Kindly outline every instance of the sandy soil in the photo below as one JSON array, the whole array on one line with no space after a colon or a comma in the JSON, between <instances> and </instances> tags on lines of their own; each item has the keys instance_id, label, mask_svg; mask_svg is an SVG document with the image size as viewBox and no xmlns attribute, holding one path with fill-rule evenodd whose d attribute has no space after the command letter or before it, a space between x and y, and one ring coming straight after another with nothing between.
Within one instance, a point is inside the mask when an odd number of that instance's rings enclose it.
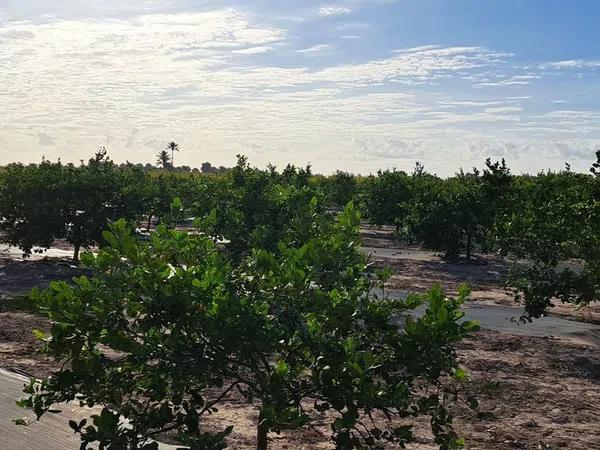
<instances>
[{"instance_id":1,"label":"sandy soil","mask_svg":"<svg viewBox=\"0 0 600 450\"><path fill-rule=\"evenodd\" d=\"M465 389L479 399L481 405L476 413L461 404L455 407L455 427L471 449L600 449L600 348L549 338L520 336L489 331L481 331L457 346L460 358L471 378ZM39 344L30 332L34 328L48 330L48 321L28 312L22 301L14 302L10 296L39 284L43 285L56 278L67 279L82 272L65 261L15 261L5 257L0 260L0 326L0 367L16 369L35 376L45 376L57 368L57 363L38 353ZM452 264L442 261L387 260L374 263L392 267L394 275L390 282L392 288L422 292L435 283L440 283L450 292L455 291L461 282L473 284L473 301L508 305L513 303L511 297L504 292L499 283L503 265L494 261L478 265ZM206 421L209 428L219 430L232 423L236 428L229 440L230 449L253 449L257 408L246 404L239 398L231 397ZM316 417L315 428L271 436L271 448L276 449L328 449L333 447L329 441L329 428L323 417ZM577 311L572 308L562 307L553 311L576 320L600 321L600 307L595 306ZM410 448L427 450L435 448L426 423L416 423L417 442ZM390 240L373 235L372 239Z\"/></svg>"},{"instance_id":2,"label":"sandy soil","mask_svg":"<svg viewBox=\"0 0 600 450\"><path fill-rule=\"evenodd\" d=\"M508 306L516 306L512 293L503 288L502 279L507 270L507 263L491 256L479 256L476 264L454 263L437 258L433 258L427 261L408 259L373 259L373 266L379 268L388 267L392 269L394 274L386 285L390 288L412 292L425 292L436 284L442 285L448 294L454 294L462 283L468 283L472 289L471 300L476 303L492 304ZM579 307L558 302L547 312L574 320L600 324L600 304L593 304Z\"/></svg>"},{"instance_id":3,"label":"sandy soil","mask_svg":"<svg viewBox=\"0 0 600 450\"><path fill-rule=\"evenodd\" d=\"M548 338L533 338L481 331L459 346L460 357L471 378L465 393L476 395L481 405L476 412L459 404L454 408L455 428L467 439L467 448L483 450L522 449L600 449L600 429L597 425L600 415L600 359L597 348L571 344ZM229 440L231 448L245 449L253 447L257 409L234 398L221 405L220 412L207 419L208 428L216 431L231 423L236 426ZM272 448L332 449L327 423L322 416L315 416L315 428L271 436ZM415 426L416 442L409 448L420 449L435 449L433 441L426 422L416 422Z\"/></svg>"},{"instance_id":4,"label":"sandy soil","mask_svg":"<svg viewBox=\"0 0 600 450\"><path fill-rule=\"evenodd\" d=\"M480 403L478 413L460 405L455 408L455 427L467 440L469 449L589 449L600 448L600 429L597 425L600 420L600 355L597 347L582 346L547 338L517 336L486 331L481 331L458 346L461 360L471 377L471 383L466 385L466 391L477 396ZM47 329L46 321L24 313L0 313L0 322L7 325L0 330L0 366L19 369L31 375L45 376L58 367L55 362L36 352L39 344L28 331L34 328ZM219 430L230 424L235 425L235 430L229 440L230 448L237 449L253 448L257 408L233 397L219 407L220 411L209 418L206 423L208 429ZM324 417L316 417L315 428L271 435L272 449L298 448L303 449L334 448L329 441L328 425ZM426 423L416 423L417 443L412 447L422 449L435 448Z\"/></svg>"}]
</instances>

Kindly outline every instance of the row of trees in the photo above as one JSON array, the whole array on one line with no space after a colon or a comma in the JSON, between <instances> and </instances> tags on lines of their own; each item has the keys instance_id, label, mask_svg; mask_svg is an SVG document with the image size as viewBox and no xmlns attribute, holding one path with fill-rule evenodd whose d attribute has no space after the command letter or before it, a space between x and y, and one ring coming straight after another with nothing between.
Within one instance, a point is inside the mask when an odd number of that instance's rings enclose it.
<instances>
[{"instance_id":1,"label":"row of trees","mask_svg":"<svg viewBox=\"0 0 600 450\"><path fill-rule=\"evenodd\" d=\"M214 211L210 232L213 237L228 241L228 250L239 257L245 256L252 247L273 249L285 235L307 235L310 230L301 230L300 211L308 215L307 207L313 198L322 199L323 195L316 186L310 186L311 171L290 166L280 173L273 167L263 170L252 168L244 157L239 157L237 166L224 172L205 175L196 175L168 170L148 172L135 165L116 165L102 148L87 164L75 165L45 160L39 164L10 164L0 171L0 220L1 240L19 248L28 256L33 251L43 251L58 239L65 239L75 247L74 260L78 260L80 248L89 248L103 243L102 232L110 222L122 218L134 226L144 225L149 230L154 222L169 223L187 218L207 218ZM319 211L325 208L317 201Z\"/></svg>"},{"instance_id":2,"label":"row of trees","mask_svg":"<svg viewBox=\"0 0 600 450\"><path fill-rule=\"evenodd\" d=\"M472 258L474 250L524 258L532 265L526 271L523 264L514 267L509 281L527 305L548 305L554 295L568 301L587 302L598 298L595 262L599 258L592 250L598 238L598 162L588 175L565 171L513 176L505 162L487 161L483 170L461 171L447 180L430 174L419 163L411 174L399 171L381 171L376 176L360 177L341 172L329 177L312 175L310 167L300 168L289 165L281 171L272 166L262 170L251 167L243 156L235 167L220 173L197 175L166 170L147 172L134 165L116 166L102 150L85 165L76 166L46 161L38 165L11 164L0 172L0 227L5 241L30 253L35 246L48 247L55 239L66 238L74 245L76 259L80 249L102 243L101 231L112 220L123 218L134 224L143 223L147 229L156 221L170 224L176 217L206 218L215 210L210 230L212 236L226 241L230 253L241 259L254 247L274 250L281 239L291 236L304 236L311 233L298 218L300 213L309 214L307 206L314 197L320 213L340 210L352 200L365 218L378 225L395 225L397 238L444 253L447 258ZM564 262L578 259L577 271L564 272ZM550 282L548 276L561 272L560 278ZM538 316L543 308L531 308L531 313ZM181 200L174 210L172 204L174 197ZM563 284L559 293L549 287ZM534 275L547 281L535 284ZM586 269L578 274L584 260ZM571 289L566 284L582 284ZM584 289L583 297L576 293Z\"/></svg>"},{"instance_id":3,"label":"row of trees","mask_svg":"<svg viewBox=\"0 0 600 450\"><path fill-rule=\"evenodd\" d=\"M377 177L369 177L356 184L353 198L358 198L367 216L376 224L395 224L398 239L421 244L427 248L443 252L447 258L455 259L464 254L469 261L475 248L482 252L491 252L512 261L505 285L514 291L516 299L525 305L525 318L539 317L556 300L578 304L587 304L600 298L600 150L589 174L572 172L568 166L562 171L516 176L511 173L505 161L497 162L487 161L483 171L459 172L453 177L443 179L425 172L422 166L417 166L413 174L395 171L380 172Z\"/></svg>"},{"instance_id":4,"label":"row of trees","mask_svg":"<svg viewBox=\"0 0 600 450\"><path fill-rule=\"evenodd\" d=\"M75 247L74 260L78 260L80 248L97 244L102 238L101 233L109 221L121 218L132 220L141 212L143 199L139 196L140 188L144 183L144 173L140 170L131 170L119 168L108 158L105 150L100 150L87 164L78 166L44 161L38 165L12 164L4 168L0 176L0 209L2 240L23 250L24 254L30 254L35 245L47 249L56 239L65 238Z\"/></svg>"},{"instance_id":5,"label":"row of trees","mask_svg":"<svg viewBox=\"0 0 600 450\"><path fill-rule=\"evenodd\" d=\"M437 444L445 450L463 445L453 429L448 403L457 396L449 379L465 380L452 346L477 327L464 321L460 308L469 292L462 288L457 299L448 299L438 287L424 295L395 300L370 296L374 284L386 282L386 272L372 276L359 249L360 208L374 224L395 224L399 238L418 242L454 257L476 248L526 259L511 272L510 281L532 317L541 314L554 298L583 304L599 298L600 153L590 175L563 172L513 177L505 163L487 161L485 169L441 180L418 166L411 175L393 170L363 179L342 172L330 177L313 176L309 167L261 170L251 167L243 156L227 173L196 177L168 170L151 173L131 167L118 167L101 151L84 166L45 162L39 165L9 165L0 176L0 209L5 240L30 252L34 245L49 246L55 238L67 238L76 248L105 243L97 254L86 253L82 261L94 275L77 278L73 284L57 283L32 295L37 308L52 320L51 338L37 333L46 343L44 351L66 363L61 371L40 383L32 382L22 403L41 417L57 403L75 400L86 406L101 406L101 413L86 421L70 423L85 447L94 442L105 448L154 449L154 438L170 431L187 449L223 449L231 426L217 432L205 430L203 419L233 392L261 408L256 426L258 450L266 449L268 433L307 426L321 412L329 422L337 448L380 448L390 443L400 447L411 441L410 418L429 416ZM156 217L160 223L147 242L137 240L132 228L142 220L148 225ZM196 217L196 233L186 233L172 228L188 217ZM425 314L406 315L425 304Z\"/></svg>"}]
</instances>

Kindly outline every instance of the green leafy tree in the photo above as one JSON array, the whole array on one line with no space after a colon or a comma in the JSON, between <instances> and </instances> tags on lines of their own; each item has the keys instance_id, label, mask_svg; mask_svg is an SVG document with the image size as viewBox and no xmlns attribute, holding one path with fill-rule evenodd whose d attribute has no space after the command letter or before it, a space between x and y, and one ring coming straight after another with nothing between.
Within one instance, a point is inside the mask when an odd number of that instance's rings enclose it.
<instances>
[{"instance_id":1,"label":"green leafy tree","mask_svg":"<svg viewBox=\"0 0 600 450\"><path fill-rule=\"evenodd\" d=\"M171 222L171 203L174 198L179 198L184 206L186 206L185 214L191 213L191 205L202 200L205 191L201 183L199 183L197 178L189 174L183 174L170 171L166 172L161 171L156 173L152 173L146 178L142 196L143 196L144 213L147 221L147 229L151 229L152 219L155 218L160 222Z\"/></svg>"},{"instance_id":2,"label":"green leafy tree","mask_svg":"<svg viewBox=\"0 0 600 450\"><path fill-rule=\"evenodd\" d=\"M98 244L102 241L101 233L109 221L124 218L133 221L139 216L142 207L140 190L144 179L144 172L127 167L120 168L110 161L105 149L101 149L88 163L77 166L45 161L38 165L10 165L3 174L1 184L0 213L5 220L0 225L4 231L4 241L17 246L26 254L30 254L33 246L48 247L57 239L66 238L74 247L74 260L78 259L80 249Z\"/></svg>"},{"instance_id":3,"label":"green leafy tree","mask_svg":"<svg viewBox=\"0 0 600 450\"><path fill-rule=\"evenodd\" d=\"M410 192L410 178L405 172L399 171L386 171L378 171L377 176L371 176L366 179L362 188L362 201L363 209L367 218L376 225L395 224L398 232L406 213L406 205L411 201Z\"/></svg>"},{"instance_id":4,"label":"green leafy tree","mask_svg":"<svg viewBox=\"0 0 600 450\"><path fill-rule=\"evenodd\" d=\"M56 403L71 401L102 408L98 415L70 426L81 436L83 449L93 442L105 448L157 449L152 439L167 431L174 433L185 449L225 449L230 426L217 433L205 431L204 416L216 411L221 400L233 391L261 409L256 427L258 450L268 448L268 433L310 425L316 412L327 412L336 448L380 448L388 442L403 447L412 437L409 418L430 417L437 444L446 450L463 445L453 430L447 402L449 393L441 383L446 376L465 378L457 363L453 344L476 327L472 322L459 323L468 291L463 288L457 299L446 298L438 287L426 295L400 300L369 297L372 281L366 274L366 261L358 250L359 213L350 204L337 220L314 220L311 237L301 244L282 239L276 252L256 248L238 265L227 260L210 239L202 234L186 234L160 226L147 243L138 243L124 221L114 222L104 236L110 244L96 255L86 254L84 260L95 276L75 278L74 284L54 283L45 291L33 291L34 302L53 322L50 338L37 334L46 341L44 350L65 363L59 372L39 383L33 380L21 405L33 409L39 418L51 410ZM422 304L426 306L423 315L404 316ZM391 420L374 423L370 418L378 412Z\"/></svg>"},{"instance_id":5,"label":"green leafy tree","mask_svg":"<svg viewBox=\"0 0 600 450\"><path fill-rule=\"evenodd\" d=\"M3 241L21 249L25 255L30 255L34 246L45 248L50 247L55 239L64 235L64 220L60 213L63 207L60 195L62 188L65 167L60 163L52 163L47 160L38 165L33 164L25 166L21 164L9 164L0 175L0 227Z\"/></svg>"},{"instance_id":6,"label":"green leafy tree","mask_svg":"<svg viewBox=\"0 0 600 450\"><path fill-rule=\"evenodd\" d=\"M484 250L489 252L492 251L498 252L502 255L505 255L507 250L503 244L505 229L504 225L508 223L510 216L514 213L515 206L519 204L518 193L515 187L515 179L511 173L504 159L492 163L489 157L486 161L486 167L483 172L481 182L482 184L483 206L480 211L481 215L481 242Z\"/></svg>"},{"instance_id":7,"label":"green leafy tree","mask_svg":"<svg viewBox=\"0 0 600 450\"><path fill-rule=\"evenodd\" d=\"M525 306L525 319L540 317L552 305L554 300L581 305L600 300L600 201L600 177L592 172L593 176L578 174L566 170L558 173L542 173L535 177L525 178L519 181L520 198L519 207L505 223L505 245L510 253L522 259L512 265L506 284L515 291L515 298Z\"/></svg>"},{"instance_id":8,"label":"green leafy tree","mask_svg":"<svg viewBox=\"0 0 600 450\"><path fill-rule=\"evenodd\" d=\"M407 206L406 218L403 223L407 234L428 248L444 252L447 258L456 259L464 252L467 260L471 259L473 247L476 240L481 240L482 229L481 225L485 215L485 199L483 195L480 175L475 169L473 173L466 173L461 170L455 177L445 180L425 174L412 178L412 201Z\"/></svg>"},{"instance_id":9,"label":"green leafy tree","mask_svg":"<svg viewBox=\"0 0 600 450\"><path fill-rule=\"evenodd\" d=\"M102 242L102 232L110 222L120 218L124 218L130 221L135 221L140 214L138 202L126 202L127 198L132 201L135 197L123 197L124 192L127 188L124 171L118 168L108 157L105 149L101 149L86 165L78 166L68 166L65 170L65 179L61 198L63 206L61 210L57 212L65 223L65 237L74 247L74 260L78 261L80 249L92 246Z\"/></svg>"},{"instance_id":10,"label":"green leafy tree","mask_svg":"<svg viewBox=\"0 0 600 450\"><path fill-rule=\"evenodd\" d=\"M357 177L347 172L337 171L333 176L328 177L321 181L327 201L338 208L342 208L351 201L356 201L358 197L358 186Z\"/></svg>"},{"instance_id":11,"label":"green leafy tree","mask_svg":"<svg viewBox=\"0 0 600 450\"><path fill-rule=\"evenodd\" d=\"M275 251L280 241L292 235L297 242L303 242L311 232L307 228L307 220L311 220L314 215L323 212L319 200L319 193L308 186L308 169L298 170L292 166L288 166L281 175L273 170L266 171L251 167L245 157L239 156L237 165L227 174L227 178L204 191L204 197L211 196L211 202L203 202L200 212L206 213L206 205L210 204L216 211L216 221L212 231L216 237L228 240L227 249L234 258L239 259L248 254L255 247Z\"/></svg>"}]
</instances>

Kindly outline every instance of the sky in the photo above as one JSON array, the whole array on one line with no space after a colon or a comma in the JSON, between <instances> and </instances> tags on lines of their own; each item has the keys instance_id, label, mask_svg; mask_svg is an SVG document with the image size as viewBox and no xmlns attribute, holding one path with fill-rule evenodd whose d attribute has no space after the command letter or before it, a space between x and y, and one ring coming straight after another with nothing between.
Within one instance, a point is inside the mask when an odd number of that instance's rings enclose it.
<instances>
[{"instance_id":1,"label":"sky","mask_svg":"<svg viewBox=\"0 0 600 450\"><path fill-rule=\"evenodd\" d=\"M418 160L430 171L446 177L461 168L482 167L486 158L505 158L515 173L562 169L567 161L573 170L587 171L600 147L600 46L597 29L600 18L600 2L596 0L285 0L60 0L0 0L0 165L14 161L35 162L45 159L77 162L88 158L103 145L116 162L156 162L156 154L174 139L180 146L175 165L233 165L237 154L245 154L254 166L312 165L314 171L327 174L339 170L367 174L382 169L410 170Z\"/></svg>"}]
</instances>

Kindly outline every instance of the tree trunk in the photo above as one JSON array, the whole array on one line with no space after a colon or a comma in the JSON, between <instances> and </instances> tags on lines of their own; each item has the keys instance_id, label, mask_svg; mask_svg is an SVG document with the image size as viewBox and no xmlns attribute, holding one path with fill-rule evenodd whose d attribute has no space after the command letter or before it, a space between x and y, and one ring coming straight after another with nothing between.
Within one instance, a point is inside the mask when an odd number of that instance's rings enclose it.
<instances>
[{"instance_id":1,"label":"tree trunk","mask_svg":"<svg viewBox=\"0 0 600 450\"><path fill-rule=\"evenodd\" d=\"M268 450L268 439L267 441L268 433L268 427L264 418L263 413L261 408L258 420L257 429L257 450Z\"/></svg>"},{"instance_id":2,"label":"tree trunk","mask_svg":"<svg viewBox=\"0 0 600 450\"><path fill-rule=\"evenodd\" d=\"M467 232L466 252L466 258L468 262L471 258L471 253L472 241L471 232Z\"/></svg>"},{"instance_id":3,"label":"tree trunk","mask_svg":"<svg viewBox=\"0 0 600 450\"><path fill-rule=\"evenodd\" d=\"M74 249L73 260L74 262L78 262L79 260L79 255L81 246L79 243L75 243L77 244L74 244Z\"/></svg>"}]
</instances>

